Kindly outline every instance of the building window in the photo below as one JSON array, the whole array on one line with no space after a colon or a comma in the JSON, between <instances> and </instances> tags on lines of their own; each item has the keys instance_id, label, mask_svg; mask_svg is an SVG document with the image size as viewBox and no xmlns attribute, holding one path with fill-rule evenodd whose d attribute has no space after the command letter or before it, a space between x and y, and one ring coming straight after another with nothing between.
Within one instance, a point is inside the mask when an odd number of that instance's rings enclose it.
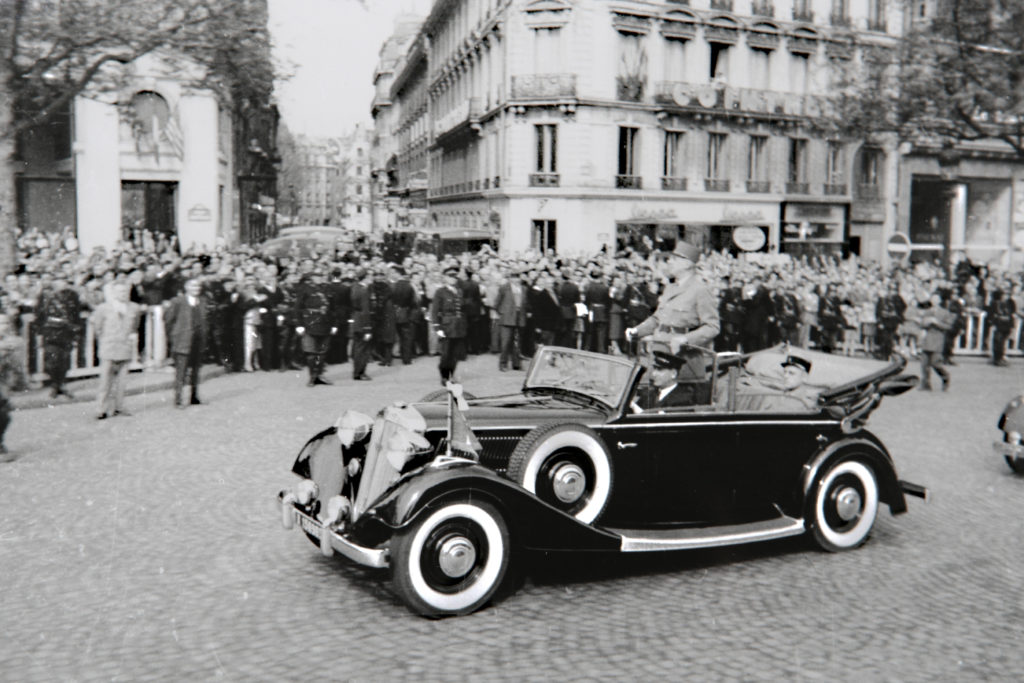
<instances>
[{"instance_id":1,"label":"building window","mask_svg":"<svg viewBox=\"0 0 1024 683\"><path fill-rule=\"evenodd\" d=\"M361 184L357 184L356 187L356 194L358 195L362 195L363 186Z\"/></svg>"},{"instance_id":2,"label":"building window","mask_svg":"<svg viewBox=\"0 0 1024 683\"><path fill-rule=\"evenodd\" d=\"M886 0L869 0L868 5L868 29L876 31L885 32L886 30L885 4Z\"/></svg>"},{"instance_id":3,"label":"building window","mask_svg":"<svg viewBox=\"0 0 1024 683\"><path fill-rule=\"evenodd\" d=\"M664 70L665 80L669 82L686 82L685 63L685 55L686 41L677 39L667 39L664 44L664 53L665 59Z\"/></svg>"},{"instance_id":4,"label":"building window","mask_svg":"<svg viewBox=\"0 0 1024 683\"><path fill-rule=\"evenodd\" d=\"M748 157L748 172L747 179L750 181L765 181L768 179L767 168L767 136L752 135L749 140Z\"/></svg>"},{"instance_id":5,"label":"building window","mask_svg":"<svg viewBox=\"0 0 1024 683\"><path fill-rule=\"evenodd\" d=\"M536 172L541 173L557 173L557 124L539 124L535 126L536 148Z\"/></svg>"},{"instance_id":6,"label":"building window","mask_svg":"<svg viewBox=\"0 0 1024 683\"><path fill-rule=\"evenodd\" d=\"M663 171L663 176L670 178L680 178L683 174L683 149L684 133L679 131L665 131L665 137Z\"/></svg>"},{"instance_id":7,"label":"building window","mask_svg":"<svg viewBox=\"0 0 1024 683\"><path fill-rule=\"evenodd\" d=\"M827 147L826 167L827 177L827 182L831 184L840 184L844 182L844 165L843 161L844 155L842 142L829 141Z\"/></svg>"},{"instance_id":8,"label":"building window","mask_svg":"<svg viewBox=\"0 0 1024 683\"><path fill-rule=\"evenodd\" d=\"M646 82L647 62L647 55L643 40L645 36L631 33L619 33L621 54L617 79L617 93L618 99L626 101L639 101L643 99Z\"/></svg>"},{"instance_id":9,"label":"building window","mask_svg":"<svg viewBox=\"0 0 1024 683\"><path fill-rule=\"evenodd\" d=\"M710 133L709 138L707 162L707 179L722 180L726 169L726 159L725 159L727 135L722 133Z\"/></svg>"},{"instance_id":10,"label":"building window","mask_svg":"<svg viewBox=\"0 0 1024 683\"><path fill-rule=\"evenodd\" d=\"M558 27L552 28L542 28L534 29L534 73L540 74L545 73L558 73L562 72L561 47L560 41L561 32Z\"/></svg>"},{"instance_id":11,"label":"building window","mask_svg":"<svg viewBox=\"0 0 1024 683\"><path fill-rule=\"evenodd\" d=\"M808 89L809 55L802 53L790 53L790 90L798 94L805 94Z\"/></svg>"},{"instance_id":12,"label":"building window","mask_svg":"<svg viewBox=\"0 0 1024 683\"><path fill-rule=\"evenodd\" d=\"M545 252L549 249L553 250L557 250L557 230L556 221L552 220L538 220L536 219L532 221L531 241L531 248L538 251Z\"/></svg>"},{"instance_id":13,"label":"building window","mask_svg":"<svg viewBox=\"0 0 1024 683\"><path fill-rule=\"evenodd\" d=\"M808 194L809 186L807 180L807 140L794 138L790 142L788 166L788 172L787 193Z\"/></svg>"},{"instance_id":14,"label":"building window","mask_svg":"<svg viewBox=\"0 0 1024 683\"><path fill-rule=\"evenodd\" d=\"M637 164L636 154L639 129L631 127L619 127L619 136L618 175L635 175L635 171Z\"/></svg>"},{"instance_id":15,"label":"building window","mask_svg":"<svg viewBox=\"0 0 1024 683\"><path fill-rule=\"evenodd\" d=\"M861 156L858 181L861 185L877 187L879 185L881 161L882 157L881 150L877 148L866 147L861 150Z\"/></svg>"},{"instance_id":16,"label":"building window","mask_svg":"<svg viewBox=\"0 0 1024 683\"><path fill-rule=\"evenodd\" d=\"M771 51L763 48L753 48L750 52L750 75L751 81L750 86L756 88L764 90L771 89L770 80L770 59Z\"/></svg>"},{"instance_id":17,"label":"building window","mask_svg":"<svg viewBox=\"0 0 1024 683\"><path fill-rule=\"evenodd\" d=\"M729 54L730 44L708 42L710 52L709 67L709 77L710 81L728 82Z\"/></svg>"}]
</instances>

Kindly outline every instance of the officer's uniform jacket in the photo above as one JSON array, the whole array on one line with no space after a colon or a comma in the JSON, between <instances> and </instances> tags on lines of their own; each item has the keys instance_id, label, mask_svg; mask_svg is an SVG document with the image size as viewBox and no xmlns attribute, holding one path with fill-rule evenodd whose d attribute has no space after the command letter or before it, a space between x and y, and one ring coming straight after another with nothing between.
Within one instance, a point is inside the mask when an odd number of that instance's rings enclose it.
<instances>
[{"instance_id":1,"label":"officer's uniform jacket","mask_svg":"<svg viewBox=\"0 0 1024 683\"><path fill-rule=\"evenodd\" d=\"M450 339L465 338L468 327L461 292L444 287L440 287L435 292L431 307L431 318L438 329L444 332L445 336Z\"/></svg>"},{"instance_id":2,"label":"officer's uniform jacket","mask_svg":"<svg viewBox=\"0 0 1024 683\"><path fill-rule=\"evenodd\" d=\"M36 328L43 335L45 345L71 346L82 324L81 314L82 306L78 296L70 287L63 290L47 292L41 296L37 306Z\"/></svg>"},{"instance_id":3,"label":"officer's uniform jacket","mask_svg":"<svg viewBox=\"0 0 1024 683\"><path fill-rule=\"evenodd\" d=\"M372 312L370 296L368 288L360 282L352 285L350 296L351 302L352 327L351 332L352 336L370 334L372 331Z\"/></svg>"},{"instance_id":4,"label":"officer's uniform jacket","mask_svg":"<svg viewBox=\"0 0 1024 683\"><path fill-rule=\"evenodd\" d=\"M683 337L689 345L709 348L720 329L720 323L717 303L697 274L692 273L681 281L677 281L669 285L660 297L657 308L653 314L637 327L637 334L641 337L653 335L654 341L664 341L669 343L674 352L682 342Z\"/></svg>"},{"instance_id":5,"label":"officer's uniform jacket","mask_svg":"<svg viewBox=\"0 0 1024 683\"><path fill-rule=\"evenodd\" d=\"M335 327L332 308L331 289L325 284L304 283L300 285L296 295L295 306L297 325L305 328L306 333L312 336L326 336L330 334L331 328Z\"/></svg>"}]
</instances>

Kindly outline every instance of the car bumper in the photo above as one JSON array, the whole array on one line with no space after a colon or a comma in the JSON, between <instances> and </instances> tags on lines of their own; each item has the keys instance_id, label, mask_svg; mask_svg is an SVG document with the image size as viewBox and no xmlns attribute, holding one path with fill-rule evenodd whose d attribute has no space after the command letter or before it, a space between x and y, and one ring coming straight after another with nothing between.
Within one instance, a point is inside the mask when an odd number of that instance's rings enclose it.
<instances>
[{"instance_id":1,"label":"car bumper","mask_svg":"<svg viewBox=\"0 0 1024 683\"><path fill-rule=\"evenodd\" d=\"M286 529L292 527L287 523L288 517L304 531L320 541L322 552L329 557L335 551L358 564L375 568L386 568L389 563L386 549L367 548L354 543L303 512L294 506L293 502L285 500L286 496L285 491L280 491L277 497L278 506L282 514L283 523Z\"/></svg>"},{"instance_id":2,"label":"car bumper","mask_svg":"<svg viewBox=\"0 0 1024 683\"><path fill-rule=\"evenodd\" d=\"M992 444L994 449L998 454L1017 460L1024 457L1024 444L1014 444L1003 441L997 441Z\"/></svg>"}]
</instances>

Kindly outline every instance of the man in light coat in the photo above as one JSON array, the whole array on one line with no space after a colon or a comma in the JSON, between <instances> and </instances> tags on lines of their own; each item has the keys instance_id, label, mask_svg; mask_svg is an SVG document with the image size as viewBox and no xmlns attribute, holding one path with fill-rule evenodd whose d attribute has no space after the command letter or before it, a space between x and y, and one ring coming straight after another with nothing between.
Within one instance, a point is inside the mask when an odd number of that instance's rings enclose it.
<instances>
[{"instance_id":1,"label":"man in light coat","mask_svg":"<svg viewBox=\"0 0 1024 683\"><path fill-rule=\"evenodd\" d=\"M91 322L97 339L100 364L100 382L97 397L97 419L130 414L124 407L125 379L131 359L142 308L129 300L129 289L126 283L115 282L108 287L106 300L91 313Z\"/></svg>"}]
</instances>

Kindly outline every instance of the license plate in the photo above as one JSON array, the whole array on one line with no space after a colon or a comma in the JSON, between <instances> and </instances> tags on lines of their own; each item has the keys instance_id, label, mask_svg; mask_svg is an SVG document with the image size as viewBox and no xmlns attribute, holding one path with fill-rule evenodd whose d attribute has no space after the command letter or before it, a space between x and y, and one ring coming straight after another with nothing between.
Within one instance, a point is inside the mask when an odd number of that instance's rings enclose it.
<instances>
[{"instance_id":1,"label":"license plate","mask_svg":"<svg viewBox=\"0 0 1024 683\"><path fill-rule=\"evenodd\" d=\"M299 522L302 529L319 540L321 536L321 526L304 515L299 515Z\"/></svg>"}]
</instances>

